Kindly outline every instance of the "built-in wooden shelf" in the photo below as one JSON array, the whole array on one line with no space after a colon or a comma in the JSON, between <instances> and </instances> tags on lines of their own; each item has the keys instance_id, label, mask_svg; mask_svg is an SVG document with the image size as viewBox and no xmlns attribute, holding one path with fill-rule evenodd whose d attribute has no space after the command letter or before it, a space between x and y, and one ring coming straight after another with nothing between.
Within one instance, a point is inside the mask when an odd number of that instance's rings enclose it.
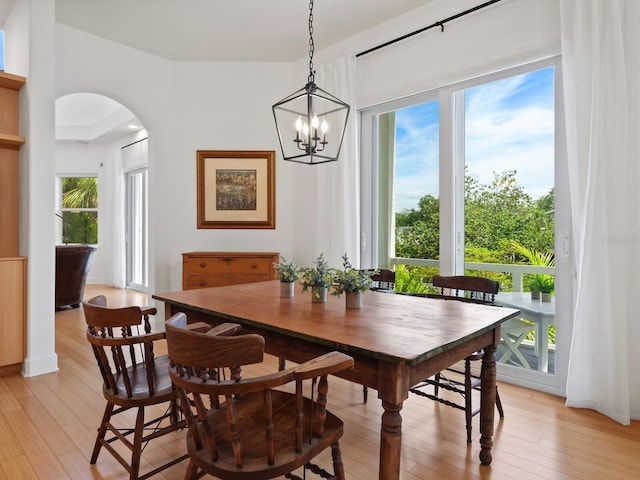
<instances>
[{"instance_id":1,"label":"built-in wooden shelf","mask_svg":"<svg viewBox=\"0 0 640 480\"><path fill-rule=\"evenodd\" d=\"M22 86L26 83L26 78L18 75L11 74L6 72L0 71L0 87L8 88L16 90L20 90Z\"/></svg>"},{"instance_id":2,"label":"built-in wooden shelf","mask_svg":"<svg viewBox=\"0 0 640 480\"><path fill-rule=\"evenodd\" d=\"M18 148L26 142L25 137L17 135L13 135L0 133L0 148L4 147L6 148L10 148L14 147Z\"/></svg>"},{"instance_id":3,"label":"built-in wooden shelf","mask_svg":"<svg viewBox=\"0 0 640 480\"><path fill-rule=\"evenodd\" d=\"M14 374L20 371L26 350L25 342L26 336L27 263L27 258L19 256L19 214L20 210L19 179L19 149L27 140L20 135L19 113L20 89L26 84L26 78L0 71L0 226L0 297L2 304L0 308L0 375Z\"/></svg>"}]
</instances>

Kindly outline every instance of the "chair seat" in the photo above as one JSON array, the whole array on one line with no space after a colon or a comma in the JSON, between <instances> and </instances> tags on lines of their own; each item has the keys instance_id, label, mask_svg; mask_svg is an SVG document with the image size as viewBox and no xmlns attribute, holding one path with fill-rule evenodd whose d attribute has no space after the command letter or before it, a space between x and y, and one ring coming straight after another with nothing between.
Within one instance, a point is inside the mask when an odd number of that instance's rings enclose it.
<instances>
[{"instance_id":1,"label":"chair seat","mask_svg":"<svg viewBox=\"0 0 640 480\"><path fill-rule=\"evenodd\" d=\"M175 392L168 372L169 362L167 355L164 355L155 357L153 375L154 395L150 395L146 374L145 366L142 362L127 368L128 375L132 385L132 397L127 397L123 375L119 375L116 380L119 392L115 394L103 384L103 394L107 400L117 405L136 406L141 406L148 405L170 400L175 399Z\"/></svg>"},{"instance_id":2,"label":"chair seat","mask_svg":"<svg viewBox=\"0 0 640 480\"><path fill-rule=\"evenodd\" d=\"M338 441L343 433L343 423L339 418L327 411L326 415L324 435L320 438L310 438L310 425L303 425L304 440L301 453L296 453L293 441L295 437L295 406L296 395L284 392L272 391L272 402L274 410L273 425L277 425L277 433L274 437L275 445L275 462L272 466L266 464L267 455L265 437L264 398L262 393L250 394L234 399L234 404L239 421L239 431L244 433L241 440L244 465L240 468L235 463L227 416L226 402L218 409L211 409L208 413L208 424L212 429L217 440L217 448L220 455L220 460L212 462L207 449L197 449L191 435L187 435L187 445L190 457L197 466L208 473L221 478L228 478L230 471L235 473L233 478L263 480L280 476L292 471L304 465L324 449ZM313 405L310 399L304 398L305 418L312 418L308 415ZM202 422L197 428L203 429Z\"/></svg>"}]
</instances>

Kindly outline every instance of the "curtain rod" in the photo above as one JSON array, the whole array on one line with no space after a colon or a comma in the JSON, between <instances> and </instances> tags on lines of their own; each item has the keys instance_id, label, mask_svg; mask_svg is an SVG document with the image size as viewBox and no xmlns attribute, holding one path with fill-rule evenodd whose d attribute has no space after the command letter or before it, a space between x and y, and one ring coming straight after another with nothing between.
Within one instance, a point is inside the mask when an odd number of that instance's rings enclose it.
<instances>
[{"instance_id":1,"label":"curtain rod","mask_svg":"<svg viewBox=\"0 0 640 480\"><path fill-rule=\"evenodd\" d=\"M129 147L146 140L148 140L148 137L146 137L141 139L140 139L124 146L120 148L122 150Z\"/></svg>"},{"instance_id":2,"label":"curtain rod","mask_svg":"<svg viewBox=\"0 0 640 480\"><path fill-rule=\"evenodd\" d=\"M435 27L440 27L442 33L444 30L444 24L474 12L498 2L502 0L491 0L477 6L436 22L431 25L424 27L420 29L371 48L365 51L356 54L356 58L360 57L398 42L418 34Z\"/></svg>"}]
</instances>

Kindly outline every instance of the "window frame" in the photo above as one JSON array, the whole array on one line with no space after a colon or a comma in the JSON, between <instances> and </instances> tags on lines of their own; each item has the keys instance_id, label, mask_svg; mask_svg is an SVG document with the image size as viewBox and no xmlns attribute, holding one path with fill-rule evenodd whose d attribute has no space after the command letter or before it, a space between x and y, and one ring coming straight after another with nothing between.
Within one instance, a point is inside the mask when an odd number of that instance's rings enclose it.
<instances>
[{"instance_id":1,"label":"window frame","mask_svg":"<svg viewBox=\"0 0 640 480\"><path fill-rule=\"evenodd\" d=\"M64 242L64 219L63 221L64 212L95 212L96 216L97 229L96 234L96 243L89 243L89 245L99 246L100 242L100 213L99 208L100 188L99 175L96 173L77 173L75 174L57 174L55 191L56 195L56 216L61 221L56 223L56 241L60 244L66 244L77 245L85 243L78 243ZM63 196L62 186L64 178L95 178L97 183L97 190L98 206L94 208L66 208L62 207L62 194Z\"/></svg>"},{"instance_id":2,"label":"window frame","mask_svg":"<svg viewBox=\"0 0 640 480\"><path fill-rule=\"evenodd\" d=\"M148 180L149 174L147 165L124 172L125 198L125 236L126 240L125 245L125 282L127 287L146 292L149 284L149 264L148 260L149 250L149 184ZM140 204L135 203L133 197L133 191L132 178L138 175L142 175L141 188L142 191L136 192L142 197ZM139 240L142 244L141 252L136 253L133 240L131 233L135 228L136 222L140 222L142 226ZM142 283L135 282L133 278L132 271L134 267L135 260L140 260L138 267L142 270ZM136 206L140 209L140 218L136 214Z\"/></svg>"}]
</instances>

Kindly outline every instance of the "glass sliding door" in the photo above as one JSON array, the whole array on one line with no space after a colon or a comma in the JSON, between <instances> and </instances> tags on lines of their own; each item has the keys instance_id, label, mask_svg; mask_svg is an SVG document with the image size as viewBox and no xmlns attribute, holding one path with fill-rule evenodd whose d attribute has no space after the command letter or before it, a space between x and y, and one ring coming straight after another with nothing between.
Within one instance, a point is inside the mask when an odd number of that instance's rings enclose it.
<instances>
[{"instance_id":1,"label":"glass sliding door","mask_svg":"<svg viewBox=\"0 0 640 480\"><path fill-rule=\"evenodd\" d=\"M461 91L460 100L464 97L464 151L464 264L470 273L494 277L501 285L500 302L531 301L530 290L555 293L553 272L555 244L555 130L554 65L475 84ZM554 317L551 313L551 302L537 301L531 304L518 304L523 312L522 320L508 322L503 327L503 342L497 353L499 363L549 373L555 373L555 349L556 343ZM507 271L481 271L486 264L524 264L527 272Z\"/></svg>"},{"instance_id":2,"label":"glass sliding door","mask_svg":"<svg viewBox=\"0 0 640 480\"><path fill-rule=\"evenodd\" d=\"M125 173L126 195L126 281L127 287L145 291L148 286L148 172L146 168Z\"/></svg>"},{"instance_id":3,"label":"glass sliding door","mask_svg":"<svg viewBox=\"0 0 640 480\"><path fill-rule=\"evenodd\" d=\"M361 113L362 191L362 265L384 268L389 264L394 266L400 291L429 291L433 274L481 276L499 280L501 293L497 296L504 305L515 302L523 313L521 321L504 327L506 338L498 354L501 372L510 378L553 387L563 384L567 365L558 365L566 356L569 335L555 311L569 301L566 273L566 249L556 249L556 232L568 230L567 180L561 131L561 91L559 87L559 58L554 58L445 86L438 89L365 109ZM561 286L551 302L531 303L530 289L556 290L556 284ZM556 250L563 252L563 266L557 271L555 264Z\"/></svg>"}]
</instances>

